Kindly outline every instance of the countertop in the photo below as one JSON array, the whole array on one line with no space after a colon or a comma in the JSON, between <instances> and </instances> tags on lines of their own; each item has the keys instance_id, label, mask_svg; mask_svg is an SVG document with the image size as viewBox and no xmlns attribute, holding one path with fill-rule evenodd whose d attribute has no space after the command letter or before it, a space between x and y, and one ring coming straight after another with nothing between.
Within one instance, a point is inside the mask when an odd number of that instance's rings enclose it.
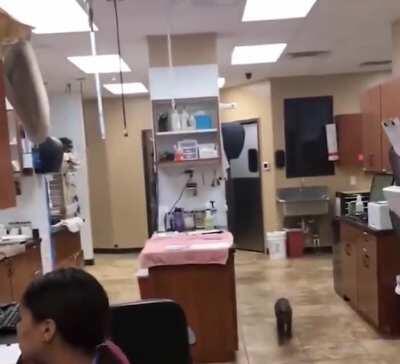
<instances>
[{"instance_id":1,"label":"countertop","mask_svg":"<svg viewBox=\"0 0 400 364\"><path fill-rule=\"evenodd\" d=\"M25 241L19 244L9 245L1 245L0 248L0 261L4 259L12 257L21 254L25 253L26 250L36 246L40 245L41 241L41 239L36 240L32 239Z\"/></svg>"},{"instance_id":2,"label":"countertop","mask_svg":"<svg viewBox=\"0 0 400 364\"><path fill-rule=\"evenodd\" d=\"M345 216L340 216L342 217L337 217L336 216L335 221L346 223L362 230L374 235L389 235L394 234L394 230L393 229L383 230L378 230L369 226L368 223L362 221L351 217Z\"/></svg>"}]
</instances>

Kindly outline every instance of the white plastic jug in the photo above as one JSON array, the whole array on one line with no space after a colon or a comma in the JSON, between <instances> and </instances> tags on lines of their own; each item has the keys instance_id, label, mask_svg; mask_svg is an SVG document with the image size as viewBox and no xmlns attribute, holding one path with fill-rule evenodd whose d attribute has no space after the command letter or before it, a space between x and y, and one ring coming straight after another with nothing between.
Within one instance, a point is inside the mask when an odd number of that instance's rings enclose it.
<instances>
[{"instance_id":1,"label":"white plastic jug","mask_svg":"<svg viewBox=\"0 0 400 364\"><path fill-rule=\"evenodd\" d=\"M284 231L274 231L276 232L271 232L267 233L267 241L269 252L270 258L273 260L286 259L287 257L286 240L286 232Z\"/></svg>"}]
</instances>

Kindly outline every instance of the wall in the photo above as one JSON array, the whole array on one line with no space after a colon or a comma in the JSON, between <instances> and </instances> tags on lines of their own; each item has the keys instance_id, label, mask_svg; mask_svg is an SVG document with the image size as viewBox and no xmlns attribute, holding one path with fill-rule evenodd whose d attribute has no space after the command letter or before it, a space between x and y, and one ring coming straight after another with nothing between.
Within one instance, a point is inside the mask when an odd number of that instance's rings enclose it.
<instances>
[{"instance_id":1,"label":"wall","mask_svg":"<svg viewBox=\"0 0 400 364\"><path fill-rule=\"evenodd\" d=\"M92 224L90 209L89 180L88 176L86 144L82 102L80 94L61 94L50 96L51 125L50 134L56 137L66 137L72 140L74 145L74 152L79 159L81 164L79 169L76 174L76 181L80 207L81 212L81 216L85 222L80 232L83 252L84 251L84 260L91 260L94 258L93 249Z\"/></svg>"},{"instance_id":2,"label":"wall","mask_svg":"<svg viewBox=\"0 0 400 364\"><path fill-rule=\"evenodd\" d=\"M151 106L148 97L127 98L127 119L128 137L124 137L121 103L119 98L104 99L107 138L104 142L99 135L97 123L97 106L95 101L91 100L85 102L85 120L87 140L91 207L93 226L94 248L114 248L117 244L117 248L135 248L142 247L147 237L147 218L141 134L142 130L151 128Z\"/></svg>"},{"instance_id":3,"label":"wall","mask_svg":"<svg viewBox=\"0 0 400 364\"><path fill-rule=\"evenodd\" d=\"M400 76L400 19L393 23L392 28L392 48L393 56L392 54L393 66L393 75L396 76Z\"/></svg>"},{"instance_id":4,"label":"wall","mask_svg":"<svg viewBox=\"0 0 400 364\"><path fill-rule=\"evenodd\" d=\"M238 104L236 110L225 110L221 111L221 118L222 122L230 122L256 118L260 120L261 147L260 152L262 161L273 162L274 150L275 150L273 136L272 110L271 99L271 85L269 81L265 81L248 85L233 88L223 89L221 93L221 102L226 103L234 102ZM275 190L276 186L275 177L275 170L273 167L270 172L262 172L262 185L264 218L264 225L267 231L275 230L277 227L278 216L275 201Z\"/></svg>"},{"instance_id":5,"label":"wall","mask_svg":"<svg viewBox=\"0 0 400 364\"><path fill-rule=\"evenodd\" d=\"M283 102L285 98L330 95L334 96L334 110L335 114L360 112L359 97L361 91L390 77L390 72L349 75L341 75L306 77L275 78L270 81L265 81L222 90L221 102L238 102L237 110L224 110L221 115L224 122L235 121L254 118L259 118L261 122L262 160L272 163L272 171L263 173L263 194L264 220L265 226L268 231L274 230L282 227L282 218L276 203L276 188L299 186L301 179L286 179L285 170L275 170L274 165L274 150L284 148ZM369 188L370 176L366 175L360 170L345 170L337 167L335 176L312 178L305 178L304 185L327 185L330 189L332 197L335 190ZM357 180L356 186L350 186L350 176L355 176Z\"/></svg>"},{"instance_id":6,"label":"wall","mask_svg":"<svg viewBox=\"0 0 400 364\"><path fill-rule=\"evenodd\" d=\"M23 176L20 178L21 188L21 195L17 197L17 203L16 207L3 210L0 210L0 224L6 224L17 221L21 222L26 221L31 221L33 229L39 229L39 233L41 238L41 254L43 270L45 272L51 271L53 266L52 252L50 234L50 225L48 212L47 197L45 178L43 175L37 175L33 176Z\"/></svg>"}]
</instances>

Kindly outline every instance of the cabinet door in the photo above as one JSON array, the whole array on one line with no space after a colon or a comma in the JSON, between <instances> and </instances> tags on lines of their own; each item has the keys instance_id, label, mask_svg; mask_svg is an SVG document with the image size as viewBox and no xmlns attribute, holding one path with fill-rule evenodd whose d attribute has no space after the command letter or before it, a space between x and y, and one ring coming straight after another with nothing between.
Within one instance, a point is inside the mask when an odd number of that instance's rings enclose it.
<instances>
[{"instance_id":1,"label":"cabinet door","mask_svg":"<svg viewBox=\"0 0 400 364\"><path fill-rule=\"evenodd\" d=\"M11 283L10 274L11 276L9 261L8 259L4 259L0 261L0 304L4 304L11 303L13 300L12 296Z\"/></svg>"},{"instance_id":2,"label":"cabinet door","mask_svg":"<svg viewBox=\"0 0 400 364\"><path fill-rule=\"evenodd\" d=\"M357 265L358 305L359 311L376 325L379 326L378 303L378 290L377 267L377 242L376 237L364 232L358 244Z\"/></svg>"},{"instance_id":3,"label":"cabinet door","mask_svg":"<svg viewBox=\"0 0 400 364\"><path fill-rule=\"evenodd\" d=\"M384 83L381 87L382 101L382 121L392 118L400 118L400 78ZM391 170L389 159L389 152L391 145L387 137L385 132L383 130L382 135L382 157L383 169L389 171Z\"/></svg>"},{"instance_id":4,"label":"cabinet door","mask_svg":"<svg viewBox=\"0 0 400 364\"><path fill-rule=\"evenodd\" d=\"M381 116L381 93L380 86L368 90L361 95L361 107L363 118L363 145L364 167L365 171L378 172L382 171L382 137Z\"/></svg>"},{"instance_id":5,"label":"cabinet door","mask_svg":"<svg viewBox=\"0 0 400 364\"><path fill-rule=\"evenodd\" d=\"M340 166L353 167L361 167L363 163L360 157L363 153L362 126L363 126L362 119L362 114L348 114L344 115L337 115L335 118L337 128L338 136L339 162Z\"/></svg>"},{"instance_id":6,"label":"cabinet door","mask_svg":"<svg viewBox=\"0 0 400 364\"><path fill-rule=\"evenodd\" d=\"M352 306L357 307L357 242L360 236L360 231L352 226L345 224L341 224L340 235L342 253L341 251L342 263L342 290L344 298L350 302Z\"/></svg>"},{"instance_id":7,"label":"cabinet door","mask_svg":"<svg viewBox=\"0 0 400 364\"><path fill-rule=\"evenodd\" d=\"M31 281L42 274L41 258L40 251L40 247L36 245L27 249L28 250L24 253L11 258L12 270L11 280L12 282L13 297L15 301L19 302L20 301L25 290Z\"/></svg>"},{"instance_id":8,"label":"cabinet door","mask_svg":"<svg viewBox=\"0 0 400 364\"><path fill-rule=\"evenodd\" d=\"M1 178L0 185L0 209L4 209L16 206L16 192L11 161L11 155L8 125L5 103L5 93L3 79L3 65L0 61L0 174Z\"/></svg>"}]
</instances>

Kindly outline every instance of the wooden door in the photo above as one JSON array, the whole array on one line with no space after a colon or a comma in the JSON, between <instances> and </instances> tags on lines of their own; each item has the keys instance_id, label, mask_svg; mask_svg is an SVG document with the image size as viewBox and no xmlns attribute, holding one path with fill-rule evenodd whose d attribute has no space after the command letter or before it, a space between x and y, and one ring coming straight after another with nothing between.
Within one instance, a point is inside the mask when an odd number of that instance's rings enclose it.
<instances>
[{"instance_id":1,"label":"wooden door","mask_svg":"<svg viewBox=\"0 0 400 364\"><path fill-rule=\"evenodd\" d=\"M335 121L337 128L338 135L339 161L340 166L349 167L362 167L363 163L361 157L363 153L362 124L362 114L346 114L335 116Z\"/></svg>"},{"instance_id":2,"label":"wooden door","mask_svg":"<svg viewBox=\"0 0 400 364\"><path fill-rule=\"evenodd\" d=\"M361 107L363 118L363 145L364 167L365 171L378 172L382 172L382 128L380 123L381 121L381 92L380 85L364 92L361 96Z\"/></svg>"},{"instance_id":3,"label":"wooden door","mask_svg":"<svg viewBox=\"0 0 400 364\"><path fill-rule=\"evenodd\" d=\"M13 301L12 296L11 284L9 259L4 259L0 261L0 304L7 304L12 302Z\"/></svg>"},{"instance_id":4,"label":"wooden door","mask_svg":"<svg viewBox=\"0 0 400 364\"><path fill-rule=\"evenodd\" d=\"M357 283L358 291L357 289L358 296L357 298L359 311L368 319L379 327L378 300L377 254L377 242L376 237L365 232L364 232L358 243L357 264Z\"/></svg>"},{"instance_id":5,"label":"wooden door","mask_svg":"<svg viewBox=\"0 0 400 364\"><path fill-rule=\"evenodd\" d=\"M1 175L0 184L0 209L4 209L16 206L16 192L11 161L11 153L10 146L8 125L5 102L5 92L3 80L3 65L0 61L0 134L0 177Z\"/></svg>"},{"instance_id":6,"label":"wooden door","mask_svg":"<svg viewBox=\"0 0 400 364\"><path fill-rule=\"evenodd\" d=\"M357 307L357 243L360 236L360 230L357 229L347 224L342 223L340 229L341 248L342 264L342 292L345 299L348 300L353 307Z\"/></svg>"},{"instance_id":7,"label":"wooden door","mask_svg":"<svg viewBox=\"0 0 400 364\"><path fill-rule=\"evenodd\" d=\"M11 277L13 296L14 300L18 302L20 301L25 290L31 281L42 274L40 247L39 245L35 245L35 246L28 248L26 252L22 254L10 258L12 271Z\"/></svg>"},{"instance_id":8,"label":"wooden door","mask_svg":"<svg viewBox=\"0 0 400 364\"><path fill-rule=\"evenodd\" d=\"M385 83L381 86L382 104L382 121L392 118L400 118L400 78L395 79ZM387 137L385 132L383 130L382 135L382 166L384 170L389 171L391 170L389 159L389 151L391 147L390 141Z\"/></svg>"}]
</instances>

